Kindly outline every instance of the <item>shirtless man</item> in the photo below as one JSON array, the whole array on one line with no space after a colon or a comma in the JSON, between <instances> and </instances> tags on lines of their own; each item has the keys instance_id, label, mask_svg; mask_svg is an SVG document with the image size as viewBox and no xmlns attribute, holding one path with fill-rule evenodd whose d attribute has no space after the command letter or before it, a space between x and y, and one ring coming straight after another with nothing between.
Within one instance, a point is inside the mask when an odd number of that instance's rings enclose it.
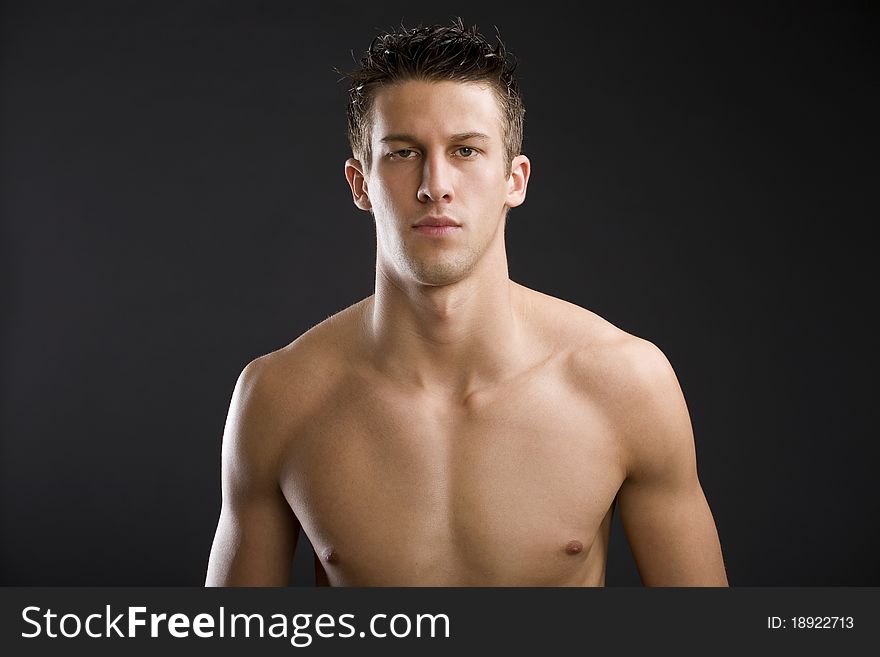
<instances>
[{"instance_id":1,"label":"shirtless man","mask_svg":"<svg viewBox=\"0 0 880 657\"><path fill-rule=\"evenodd\" d=\"M524 202L530 171L530 160L520 153L523 109L509 59L500 40L496 46L458 24L407 30L375 40L353 77L349 122L354 157L344 164L355 206L372 214L377 232L376 293L316 325L289 345L249 363L237 381L224 434L222 454L222 509L208 567L206 585L287 585L300 526L315 548L318 583L363 586L603 586L613 510L617 507L644 585L728 586L716 527L697 476L694 441L686 404L669 363L655 345L628 334L589 311L515 283L508 276L504 236L507 210Z\"/></svg>"}]
</instances>

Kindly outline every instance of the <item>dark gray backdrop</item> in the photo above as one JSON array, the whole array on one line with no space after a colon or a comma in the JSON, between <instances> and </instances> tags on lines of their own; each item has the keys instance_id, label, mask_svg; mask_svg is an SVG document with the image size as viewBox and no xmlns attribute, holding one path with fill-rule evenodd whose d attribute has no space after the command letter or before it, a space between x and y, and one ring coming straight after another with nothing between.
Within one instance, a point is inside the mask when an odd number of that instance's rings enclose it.
<instances>
[{"instance_id":1,"label":"dark gray backdrop","mask_svg":"<svg viewBox=\"0 0 880 657\"><path fill-rule=\"evenodd\" d=\"M345 181L345 88L331 66L349 67L380 27L446 21L458 14L489 32L497 24L519 64L527 114L524 150L534 163L527 203L511 214L507 238L512 279L583 306L661 347L677 370L693 417L701 479L716 519L732 585L880 585L876 438L873 255L866 228L878 216L876 18L864 4L818 9L802 3L660 7L661 3L560 5L540 1L526 10L442 3L429 10L416 3L331 3L307 11L294 2L210 2L4 3L0 39L0 211L2 215L2 440L0 444L0 584L201 585L219 509L219 446L228 403L237 374L250 359L282 346L325 317L372 293L375 246L370 216L353 208ZM619 524L615 521L607 584L640 583ZM295 583L311 584L310 549L304 540L296 556Z\"/></svg>"}]
</instances>

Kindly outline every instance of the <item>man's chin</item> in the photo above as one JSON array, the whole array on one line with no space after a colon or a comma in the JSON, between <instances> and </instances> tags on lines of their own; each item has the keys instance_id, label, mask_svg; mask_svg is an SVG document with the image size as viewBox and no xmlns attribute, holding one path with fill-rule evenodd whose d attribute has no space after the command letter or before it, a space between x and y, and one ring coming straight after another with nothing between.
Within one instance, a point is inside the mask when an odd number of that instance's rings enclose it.
<instances>
[{"instance_id":1,"label":"man's chin","mask_svg":"<svg viewBox=\"0 0 880 657\"><path fill-rule=\"evenodd\" d=\"M446 286L459 282L468 276L472 269L470 263L455 261L431 262L411 263L410 272L412 277L418 284L430 286Z\"/></svg>"}]
</instances>

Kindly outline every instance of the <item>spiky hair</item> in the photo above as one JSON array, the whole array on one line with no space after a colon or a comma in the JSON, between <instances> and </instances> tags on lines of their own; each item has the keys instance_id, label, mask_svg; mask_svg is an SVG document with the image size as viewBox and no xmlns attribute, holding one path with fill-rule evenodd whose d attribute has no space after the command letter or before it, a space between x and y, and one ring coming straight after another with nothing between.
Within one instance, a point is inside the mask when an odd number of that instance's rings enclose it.
<instances>
[{"instance_id":1,"label":"spiky hair","mask_svg":"<svg viewBox=\"0 0 880 657\"><path fill-rule=\"evenodd\" d=\"M436 25L407 29L402 23L399 31L392 31L375 37L354 71L335 70L350 81L348 112L348 132L352 153L368 170L372 160L371 145L372 110L376 91L383 86L409 80L473 82L487 84L496 95L502 115L502 130L507 166L521 152L525 111L519 86L514 74L517 64L515 57L507 51L497 26L495 30L497 43L493 45L478 30L476 25L465 29L461 17L456 17L450 26Z\"/></svg>"}]
</instances>

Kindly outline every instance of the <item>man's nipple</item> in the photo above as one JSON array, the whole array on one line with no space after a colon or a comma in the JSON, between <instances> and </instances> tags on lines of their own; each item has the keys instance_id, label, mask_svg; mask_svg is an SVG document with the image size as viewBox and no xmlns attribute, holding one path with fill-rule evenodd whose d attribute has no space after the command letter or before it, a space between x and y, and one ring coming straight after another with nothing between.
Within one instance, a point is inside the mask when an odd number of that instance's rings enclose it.
<instances>
[{"instance_id":1,"label":"man's nipple","mask_svg":"<svg viewBox=\"0 0 880 657\"><path fill-rule=\"evenodd\" d=\"M336 564L339 560L338 554L333 547L326 547L322 552L322 557L323 561L329 564Z\"/></svg>"},{"instance_id":2,"label":"man's nipple","mask_svg":"<svg viewBox=\"0 0 880 657\"><path fill-rule=\"evenodd\" d=\"M570 555L575 555L580 553L583 549L583 545L580 541L576 540L571 540L566 544L565 548L565 552Z\"/></svg>"}]
</instances>

